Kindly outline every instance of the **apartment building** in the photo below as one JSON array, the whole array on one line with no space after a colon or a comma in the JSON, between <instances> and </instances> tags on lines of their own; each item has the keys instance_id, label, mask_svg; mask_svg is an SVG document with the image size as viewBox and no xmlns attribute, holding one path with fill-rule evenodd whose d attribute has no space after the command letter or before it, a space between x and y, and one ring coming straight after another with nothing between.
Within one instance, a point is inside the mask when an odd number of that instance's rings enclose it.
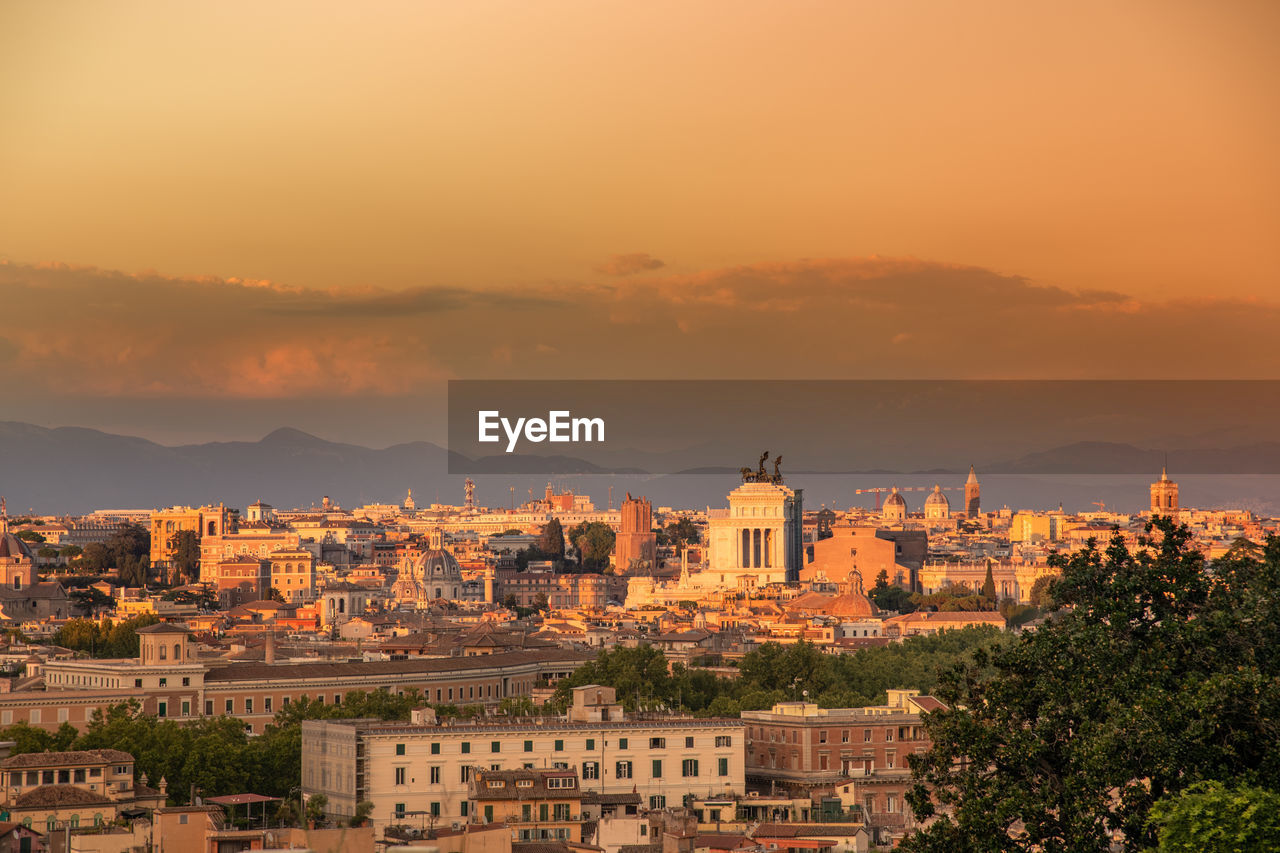
<instances>
[{"instance_id":1,"label":"apartment building","mask_svg":"<svg viewBox=\"0 0 1280 853\"><path fill-rule=\"evenodd\" d=\"M562 770L525 769L511 770L491 770L475 769L469 783L469 810L474 819L484 824L502 823L510 828L513 841L534 841L555 840L583 842L582 794L576 769Z\"/></svg>"},{"instance_id":2,"label":"apartment building","mask_svg":"<svg viewBox=\"0 0 1280 853\"><path fill-rule=\"evenodd\" d=\"M745 727L740 720L625 714L612 688L591 685L574 689L572 706L564 717L486 718L438 721L430 709L417 710L409 723L362 720L316 720L303 723L303 786L307 794L325 793L332 815L353 815L357 803L367 800L374 802L373 822L379 827L406 821L417 824L420 815L444 823L484 819L472 813L467 789L476 771L537 770L576 771L584 794L639 794L641 803L655 809L680 804L684 795L727 795L744 790Z\"/></svg>"},{"instance_id":3,"label":"apartment building","mask_svg":"<svg viewBox=\"0 0 1280 853\"><path fill-rule=\"evenodd\" d=\"M930 746L921 715L946 707L938 700L914 690L889 690L886 705L860 708L823 709L812 703L794 702L776 704L770 711L748 711L741 714L747 737L746 778L754 789L764 791L774 789L812 793L820 791L837 795L847 804L862 807L868 825L901 828L911 822L904 797L911 784L907 755L925 752Z\"/></svg>"},{"instance_id":4,"label":"apartment building","mask_svg":"<svg viewBox=\"0 0 1280 853\"><path fill-rule=\"evenodd\" d=\"M138 630L141 651L138 659L70 659L28 665L28 675L43 674L47 690L0 693L0 726L23 722L52 732L64 722L85 729L94 711L136 699L144 712L162 717L235 716L260 734L281 707L302 699L339 703L350 690L387 690L397 694L417 690L427 702L497 706L504 698L529 696L539 683L555 683L594 655L555 647L460 658L417 658L387 661L245 662L213 666L198 661L188 631L161 622Z\"/></svg>"}]
</instances>

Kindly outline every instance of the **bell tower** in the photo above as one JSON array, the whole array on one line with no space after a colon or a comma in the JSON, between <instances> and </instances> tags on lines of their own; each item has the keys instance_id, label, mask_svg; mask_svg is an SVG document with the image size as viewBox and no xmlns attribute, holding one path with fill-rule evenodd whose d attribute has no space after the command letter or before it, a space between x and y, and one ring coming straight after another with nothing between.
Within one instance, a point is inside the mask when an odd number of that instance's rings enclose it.
<instances>
[{"instance_id":1,"label":"bell tower","mask_svg":"<svg viewBox=\"0 0 1280 853\"><path fill-rule=\"evenodd\" d=\"M1179 485L1168 478L1167 465L1162 470L1161 478L1150 486L1151 515L1173 515L1179 511Z\"/></svg>"},{"instance_id":2,"label":"bell tower","mask_svg":"<svg viewBox=\"0 0 1280 853\"><path fill-rule=\"evenodd\" d=\"M973 464L971 465L969 474L964 487L964 499L966 516L971 519L980 514L980 487Z\"/></svg>"}]
</instances>

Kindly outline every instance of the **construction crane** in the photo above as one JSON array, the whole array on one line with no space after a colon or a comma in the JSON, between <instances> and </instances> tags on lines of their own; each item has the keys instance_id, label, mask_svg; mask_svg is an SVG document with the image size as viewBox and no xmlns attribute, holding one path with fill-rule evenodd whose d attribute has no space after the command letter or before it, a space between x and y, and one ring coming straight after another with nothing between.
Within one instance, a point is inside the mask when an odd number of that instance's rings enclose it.
<instances>
[{"instance_id":1,"label":"construction crane","mask_svg":"<svg viewBox=\"0 0 1280 853\"><path fill-rule=\"evenodd\" d=\"M1098 512L1105 512L1106 506L1105 502L1099 501L1093 501L1092 504L1098 507Z\"/></svg>"},{"instance_id":2,"label":"construction crane","mask_svg":"<svg viewBox=\"0 0 1280 853\"><path fill-rule=\"evenodd\" d=\"M855 494L859 495L871 493L875 493L875 511L881 510L881 493L890 493L896 488L898 492L908 492L912 491L923 492L933 492L934 486L911 487L877 487L855 489ZM939 487L941 491L963 491L965 486L952 486L950 487Z\"/></svg>"}]
</instances>

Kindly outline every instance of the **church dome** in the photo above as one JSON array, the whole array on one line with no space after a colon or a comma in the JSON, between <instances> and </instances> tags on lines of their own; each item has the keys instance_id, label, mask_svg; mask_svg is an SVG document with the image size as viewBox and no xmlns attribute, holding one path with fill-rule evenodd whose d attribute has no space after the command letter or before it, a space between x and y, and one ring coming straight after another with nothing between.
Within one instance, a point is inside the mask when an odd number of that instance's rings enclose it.
<instances>
[{"instance_id":1,"label":"church dome","mask_svg":"<svg viewBox=\"0 0 1280 853\"><path fill-rule=\"evenodd\" d=\"M945 507L949 508L950 504L948 499L942 491L940 486L935 484L934 489L926 499L925 504L926 507L935 506Z\"/></svg>"},{"instance_id":2,"label":"church dome","mask_svg":"<svg viewBox=\"0 0 1280 853\"><path fill-rule=\"evenodd\" d=\"M864 593L856 591L848 591L842 593L829 601L822 610L825 614L834 617L848 619L858 619L875 617L879 615L879 610Z\"/></svg>"},{"instance_id":3,"label":"church dome","mask_svg":"<svg viewBox=\"0 0 1280 853\"><path fill-rule=\"evenodd\" d=\"M905 498L895 488L887 498L884 503L884 507L890 507L890 506L906 508L907 504Z\"/></svg>"},{"instance_id":4,"label":"church dome","mask_svg":"<svg viewBox=\"0 0 1280 853\"><path fill-rule=\"evenodd\" d=\"M26 543L15 535L6 531L0 535L0 559L8 559L27 560L32 559L32 554Z\"/></svg>"},{"instance_id":5,"label":"church dome","mask_svg":"<svg viewBox=\"0 0 1280 853\"><path fill-rule=\"evenodd\" d=\"M461 567L452 553L442 549L432 549L422 553L414 562L413 568L417 577L423 580L442 579L461 579Z\"/></svg>"},{"instance_id":6,"label":"church dome","mask_svg":"<svg viewBox=\"0 0 1280 853\"><path fill-rule=\"evenodd\" d=\"M398 600L419 601L438 599L460 599L463 582L460 565L452 553L438 546L442 544L438 535L433 535L431 544L435 547L407 556L401 564L398 578L392 587L392 596Z\"/></svg>"}]
</instances>

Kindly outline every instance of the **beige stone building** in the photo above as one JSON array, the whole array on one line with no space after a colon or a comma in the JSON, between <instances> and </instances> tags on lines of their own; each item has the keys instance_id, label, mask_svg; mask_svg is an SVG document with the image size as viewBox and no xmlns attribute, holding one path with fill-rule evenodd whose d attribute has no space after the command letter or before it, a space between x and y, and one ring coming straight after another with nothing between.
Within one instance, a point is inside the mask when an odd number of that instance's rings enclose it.
<instances>
[{"instance_id":1,"label":"beige stone building","mask_svg":"<svg viewBox=\"0 0 1280 853\"><path fill-rule=\"evenodd\" d=\"M565 717L483 718L465 721L437 721L429 709L416 713L409 723L360 720L316 720L303 723L303 786L307 794L324 793L334 816L350 815L361 800L374 802L373 823L380 827L425 815L445 824L484 819L471 813L466 790L476 768L492 770L540 769L577 771L583 791L607 794L637 793L651 809L680 804L684 795L727 795L744 791L744 727L741 720L624 713L611 687L587 686L574 689L572 706Z\"/></svg>"}]
</instances>

